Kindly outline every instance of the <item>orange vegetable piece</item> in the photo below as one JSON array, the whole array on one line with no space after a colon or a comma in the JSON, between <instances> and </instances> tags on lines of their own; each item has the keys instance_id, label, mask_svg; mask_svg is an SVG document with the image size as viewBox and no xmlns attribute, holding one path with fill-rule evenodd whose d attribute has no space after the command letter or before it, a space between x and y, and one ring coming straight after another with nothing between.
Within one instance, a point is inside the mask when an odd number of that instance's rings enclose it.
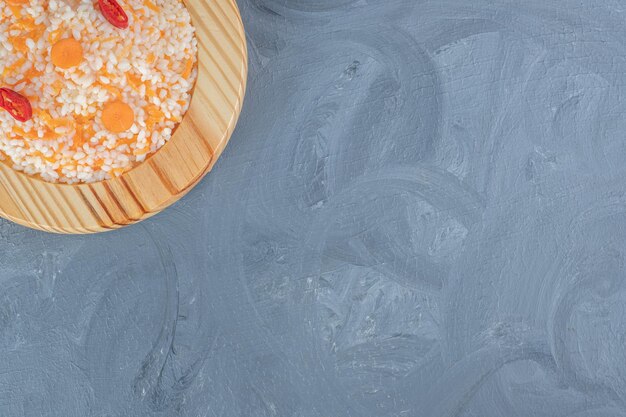
<instances>
[{"instance_id":1,"label":"orange vegetable piece","mask_svg":"<svg viewBox=\"0 0 626 417\"><path fill-rule=\"evenodd\" d=\"M53 157L47 157L42 153L38 151L34 151L34 156L44 159L49 162L52 163L56 162L56 160L53 155Z\"/></svg>"},{"instance_id":2,"label":"orange vegetable piece","mask_svg":"<svg viewBox=\"0 0 626 417\"><path fill-rule=\"evenodd\" d=\"M118 176L125 172L126 169L124 168L112 168L110 171L110 172L112 175L117 177Z\"/></svg>"},{"instance_id":3,"label":"orange vegetable piece","mask_svg":"<svg viewBox=\"0 0 626 417\"><path fill-rule=\"evenodd\" d=\"M78 123L75 128L75 135L73 139L73 148L75 149L82 146L85 143L86 139L84 133L83 125L79 123Z\"/></svg>"},{"instance_id":4,"label":"orange vegetable piece","mask_svg":"<svg viewBox=\"0 0 626 417\"><path fill-rule=\"evenodd\" d=\"M16 36L18 37L9 37L9 41L17 51L24 53L28 52L28 48L26 44L26 40L27 38L20 36Z\"/></svg>"},{"instance_id":5,"label":"orange vegetable piece","mask_svg":"<svg viewBox=\"0 0 626 417\"><path fill-rule=\"evenodd\" d=\"M53 44L57 42L63 33L64 31L64 29L60 28L49 33L48 37L48 41Z\"/></svg>"},{"instance_id":6,"label":"orange vegetable piece","mask_svg":"<svg viewBox=\"0 0 626 417\"><path fill-rule=\"evenodd\" d=\"M137 138L136 135L135 137L127 139L118 139L116 142L116 146L129 145L130 145L136 142Z\"/></svg>"},{"instance_id":7,"label":"orange vegetable piece","mask_svg":"<svg viewBox=\"0 0 626 417\"><path fill-rule=\"evenodd\" d=\"M35 68L36 67L32 67L24 73L24 79L28 80L32 80L32 79L41 75L42 73Z\"/></svg>"},{"instance_id":8,"label":"orange vegetable piece","mask_svg":"<svg viewBox=\"0 0 626 417\"><path fill-rule=\"evenodd\" d=\"M148 153L150 149L149 147L145 147L140 149L135 149L133 152L133 154L137 156L144 155Z\"/></svg>"},{"instance_id":9,"label":"orange vegetable piece","mask_svg":"<svg viewBox=\"0 0 626 417\"><path fill-rule=\"evenodd\" d=\"M151 104L146 107L147 116L146 120L146 124L149 129L153 129L155 124L162 122L164 117L164 113L159 109L159 107L153 104Z\"/></svg>"},{"instance_id":10,"label":"orange vegetable piece","mask_svg":"<svg viewBox=\"0 0 626 417\"><path fill-rule=\"evenodd\" d=\"M4 70L3 75L5 75L10 74L19 70L26 61L25 57L20 57L16 62L9 66L7 66Z\"/></svg>"},{"instance_id":11,"label":"orange vegetable piece","mask_svg":"<svg viewBox=\"0 0 626 417\"><path fill-rule=\"evenodd\" d=\"M120 100L122 96L121 93L121 91L117 88L110 85L102 84L97 84L99 87L105 90L106 90L113 95L114 95L117 100Z\"/></svg>"},{"instance_id":12,"label":"orange vegetable piece","mask_svg":"<svg viewBox=\"0 0 626 417\"><path fill-rule=\"evenodd\" d=\"M20 5L10 4L9 2L8 6L14 16L18 19L20 19L22 16L21 12L22 8Z\"/></svg>"},{"instance_id":13,"label":"orange vegetable piece","mask_svg":"<svg viewBox=\"0 0 626 417\"><path fill-rule=\"evenodd\" d=\"M58 96L63 88L64 87L63 83L59 80L55 80L52 85L52 87L54 91L55 96Z\"/></svg>"},{"instance_id":14,"label":"orange vegetable piece","mask_svg":"<svg viewBox=\"0 0 626 417\"><path fill-rule=\"evenodd\" d=\"M149 0L145 0L144 3L145 6L150 9L158 13L160 12L160 8L158 7L150 1Z\"/></svg>"},{"instance_id":15,"label":"orange vegetable piece","mask_svg":"<svg viewBox=\"0 0 626 417\"><path fill-rule=\"evenodd\" d=\"M78 65L81 63L83 56L83 50L80 42L72 38L66 38L55 43L52 47L50 55L53 64L58 67L64 69L68 69Z\"/></svg>"},{"instance_id":16,"label":"orange vegetable piece","mask_svg":"<svg viewBox=\"0 0 626 417\"><path fill-rule=\"evenodd\" d=\"M193 69L193 65L194 63L192 59L190 57L185 63L185 67L182 74L182 77L186 79L189 78Z\"/></svg>"},{"instance_id":17,"label":"orange vegetable piece","mask_svg":"<svg viewBox=\"0 0 626 417\"><path fill-rule=\"evenodd\" d=\"M24 18L19 21L18 24L20 26L24 29L31 30L36 28L37 26L34 19L30 17L26 18Z\"/></svg>"},{"instance_id":18,"label":"orange vegetable piece","mask_svg":"<svg viewBox=\"0 0 626 417\"><path fill-rule=\"evenodd\" d=\"M31 30L29 30L29 36L36 42L40 39L41 39L46 29L45 26L41 25L37 25Z\"/></svg>"},{"instance_id":19,"label":"orange vegetable piece","mask_svg":"<svg viewBox=\"0 0 626 417\"><path fill-rule=\"evenodd\" d=\"M124 57L128 57L132 48L132 45L126 45L123 49L121 53L121 56Z\"/></svg>"},{"instance_id":20,"label":"orange vegetable piece","mask_svg":"<svg viewBox=\"0 0 626 417\"><path fill-rule=\"evenodd\" d=\"M136 90L138 89L141 84L141 77L133 73L127 71L126 76L127 80L130 85Z\"/></svg>"},{"instance_id":21,"label":"orange vegetable piece","mask_svg":"<svg viewBox=\"0 0 626 417\"><path fill-rule=\"evenodd\" d=\"M38 138L37 133L35 130L31 130L30 132L26 132L22 129L17 126L13 128L13 132L23 139L36 139Z\"/></svg>"},{"instance_id":22,"label":"orange vegetable piece","mask_svg":"<svg viewBox=\"0 0 626 417\"><path fill-rule=\"evenodd\" d=\"M102 114L102 121L106 129L114 133L119 133L127 131L133 125L135 116L132 108L126 103L119 101L115 101L105 105Z\"/></svg>"}]
</instances>

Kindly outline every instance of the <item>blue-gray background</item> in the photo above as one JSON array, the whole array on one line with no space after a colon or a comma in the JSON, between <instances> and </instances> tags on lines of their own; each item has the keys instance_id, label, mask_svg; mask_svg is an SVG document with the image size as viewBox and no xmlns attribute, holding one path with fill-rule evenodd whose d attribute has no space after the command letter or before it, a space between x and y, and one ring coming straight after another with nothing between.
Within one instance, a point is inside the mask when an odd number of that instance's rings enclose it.
<instances>
[{"instance_id":1,"label":"blue-gray background","mask_svg":"<svg viewBox=\"0 0 626 417\"><path fill-rule=\"evenodd\" d=\"M613 417L626 415L626 88L626 2L617 0L432 0L241 0L239 4L248 34L250 69L248 96L238 128L216 169L181 202L149 221L116 232L86 237L65 237L34 232L6 222L0 222L0 412L1 416L124 417L146 416L355 417Z\"/></svg>"}]
</instances>

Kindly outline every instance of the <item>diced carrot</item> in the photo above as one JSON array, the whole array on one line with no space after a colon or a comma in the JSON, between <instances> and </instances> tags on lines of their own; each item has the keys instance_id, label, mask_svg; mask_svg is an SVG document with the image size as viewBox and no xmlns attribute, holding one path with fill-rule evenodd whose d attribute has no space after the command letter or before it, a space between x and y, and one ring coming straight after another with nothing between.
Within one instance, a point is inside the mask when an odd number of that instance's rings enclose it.
<instances>
[{"instance_id":1,"label":"diced carrot","mask_svg":"<svg viewBox=\"0 0 626 417\"><path fill-rule=\"evenodd\" d=\"M95 133L95 131L93 128L93 124L88 124L84 129L85 140L90 140L94 137Z\"/></svg>"},{"instance_id":2,"label":"diced carrot","mask_svg":"<svg viewBox=\"0 0 626 417\"><path fill-rule=\"evenodd\" d=\"M35 23L35 20L31 17L23 18L19 19L15 26L19 27L20 30L24 30L28 32L28 37L32 38L34 41L38 41L46 30L46 28L44 25Z\"/></svg>"},{"instance_id":3,"label":"diced carrot","mask_svg":"<svg viewBox=\"0 0 626 417\"><path fill-rule=\"evenodd\" d=\"M101 84L96 84L102 89L106 90L113 95L116 100L120 100L122 96L122 95L121 91L117 88L109 85Z\"/></svg>"},{"instance_id":4,"label":"diced carrot","mask_svg":"<svg viewBox=\"0 0 626 417\"><path fill-rule=\"evenodd\" d=\"M45 156L44 154L39 151L35 151L33 154L33 156L34 156L44 159L49 162L52 163L56 162L56 158L55 160L54 156L50 157Z\"/></svg>"},{"instance_id":5,"label":"diced carrot","mask_svg":"<svg viewBox=\"0 0 626 417\"><path fill-rule=\"evenodd\" d=\"M104 43L112 41L116 41L119 39L115 37L108 37L106 38L99 39L97 40L101 43Z\"/></svg>"},{"instance_id":6,"label":"diced carrot","mask_svg":"<svg viewBox=\"0 0 626 417\"><path fill-rule=\"evenodd\" d=\"M59 118L55 119L45 110L39 110L38 114L40 118L44 123L47 127L54 130L58 127L72 127L74 124L74 120L67 118Z\"/></svg>"},{"instance_id":7,"label":"diced carrot","mask_svg":"<svg viewBox=\"0 0 626 417\"><path fill-rule=\"evenodd\" d=\"M61 81L57 79L52 83L52 87L55 95L56 96L60 93L64 86L62 81Z\"/></svg>"},{"instance_id":8,"label":"diced carrot","mask_svg":"<svg viewBox=\"0 0 626 417\"><path fill-rule=\"evenodd\" d=\"M64 30L63 28L59 28L53 31L48 34L48 41L52 44L54 44L60 39L64 32Z\"/></svg>"},{"instance_id":9,"label":"diced carrot","mask_svg":"<svg viewBox=\"0 0 626 417\"><path fill-rule=\"evenodd\" d=\"M159 108L159 107L153 104L149 104L151 105L146 106L146 112L148 117L146 119L146 125L149 130L152 130L156 124L162 122L165 116L163 112Z\"/></svg>"},{"instance_id":10,"label":"diced carrot","mask_svg":"<svg viewBox=\"0 0 626 417\"><path fill-rule=\"evenodd\" d=\"M37 26L34 19L31 17L26 17L28 18L23 18L18 21L18 25L22 27L21 28L29 30L35 29Z\"/></svg>"},{"instance_id":11,"label":"diced carrot","mask_svg":"<svg viewBox=\"0 0 626 417\"><path fill-rule=\"evenodd\" d=\"M3 74L4 75L10 74L18 71L26 61L27 60L23 57L22 57L12 64L12 65L5 67Z\"/></svg>"},{"instance_id":12,"label":"diced carrot","mask_svg":"<svg viewBox=\"0 0 626 417\"><path fill-rule=\"evenodd\" d=\"M45 32L45 27L40 25L35 29L30 32L30 34L33 40L36 42L40 40Z\"/></svg>"},{"instance_id":13,"label":"diced carrot","mask_svg":"<svg viewBox=\"0 0 626 417\"><path fill-rule=\"evenodd\" d=\"M52 117L48 112L44 110L40 110L38 113L39 117L43 122L45 125L50 126L52 123L53 118Z\"/></svg>"},{"instance_id":14,"label":"diced carrot","mask_svg":"<svg viewBox=\"0 0 626 417\"><path fill-rule=\"evenodd\" d=\"M118 139L116 142L116 147L118 146L127 145L131 146L130 145L136 142L136 137L132 137L134 138L124 139Z\"/></svg>"},{"instance_id":15,"label":"diced carrot","mask_svg":"<svg viewBox=\"0 0 626 417\"><path fill-rule=\"evenodd\" d=\"M23 139L33 139L37 138L37 134L36 131L32 130L29 132L24 131L21 127L17 126L13 127L13 132Z\"/></svg>"},{"instance_id":16,"label":"diced carrot","mask_svg":"<svg viewBox=\"0 0 626 417\"><path fill-rule=\"evenodd\" d=\"M185 63L185 66L181 76L186 79L189 78L193 69L194 62L193 59L189 58L188 58Z\"/></svg>"},{"instance_id":17,"label":"diced carrot","mask_svg":"<svg viewBox=\"0 0 626 417\"><path fill-rule=\"evenodd\" d=\"M148 8L158 13L159 11L160 13L160 8L158 7L149 0L144 0L144 5Z\"/></svg>"},{"instance_id":18,"label":"diced carrot","mask_svg":"<svg viewBox=\"0 0 626 417\"><path fill-rule=\"evenodd\" d=\"M82 146L85 142L85 138L83 126L81 123L77 123L75 129L75 134L73 140L72 148L75 149Z\"/></svg>"},{"instance_id":19,"label":"diced carrot","mask_svg":"<svg viewBox=\"0 0 626 417\"><path fill-rule=\"evenodd\" d=\"M8 6L15 18L20 19L21 19L22 15L21 13L22 7L18 5L10 4Z\"/></svg>"},{"instance_id":20,"label":"diced carrot","mask_svg":"<svg viewBox=\"0 0 626 417\"><path fill-rule=\"evenodd\" d=\"M127 71L126 75L126 79L133 89L138 90L140 85L141 85L141 77L136 74Z\"/></svg>"},{"instance_id":21,"label":"diced carrot","mask_svg":"<svg viewBox=\"0 0 626 417\"><path fill-rule=\"evenodd\" d=\"M129 56L130 52L131 48L132 50L132 45L130 44L128 45L127 45L122 49L121 56L125 58Z\"/></svg>"},{"instance_id":22,"label":"diced carrot","mask_svg":"<svg viewBox=\"0 0 626 417\"><path fill-rule=\"evenodd\" d=\"M42 72L38 71L35 67L32 67L24 73L24 79L28 80L32 80L33 78L38 77L42 75Z\"/></svg>"},{"instance_id":23,"label":"diced carrot","mask_svg":"<svg viewBox=\"0 0 626 417\"><path fill-rule=\"evenodd\" d=\"M153 104L150 104L146 106L146 114L147 112L149 118L152 119L156 119L157 121L161 121L164 117L164 113L161 111L159 107Z\"/></svg>"},{"instance_id":24,"label":"diced carrot","mask_svg":"<svg viewBox=\"0 0 626 417\"><path fill-rule=\"evenodd\" d=\"M26 44L26 40L27 38L21 36L17 36L15 37L9 37L9 41L14 48L18 51L23 53L27 53L28 52L28 48Z\"/></svg>"},{"instance_id":25,"label":"diced carrot","mask_svg":"<svg viewBox=\"0 0 626 417\"><path fill-rule=\"evenodd\" d=\"M49 128L46 128L44 131L43 139L46 140L51 140L58 139L61 135L57 133L53 130Z\"/></svg>"}]
</instances>

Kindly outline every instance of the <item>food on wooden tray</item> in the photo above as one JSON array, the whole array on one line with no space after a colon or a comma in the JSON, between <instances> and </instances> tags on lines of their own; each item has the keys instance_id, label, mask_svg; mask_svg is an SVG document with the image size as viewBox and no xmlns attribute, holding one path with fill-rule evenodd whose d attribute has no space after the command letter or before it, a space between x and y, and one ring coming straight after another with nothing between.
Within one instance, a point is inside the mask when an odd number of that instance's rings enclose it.
<instances>
[{"instance_id":1,"label":"food on wooden tray","mask_svg":"<svg viewBox=\"0 0 626 417\"><path fill-rule=\"evenodd\" d=\"M196 75L197 41L188 11L180 0L81 0L72 5L62 0L0 0L0 109L0 158L17 169L51 182L73 183L98 181L121 175L164 145L188 109Z\"/></svg>"}]
</instances>

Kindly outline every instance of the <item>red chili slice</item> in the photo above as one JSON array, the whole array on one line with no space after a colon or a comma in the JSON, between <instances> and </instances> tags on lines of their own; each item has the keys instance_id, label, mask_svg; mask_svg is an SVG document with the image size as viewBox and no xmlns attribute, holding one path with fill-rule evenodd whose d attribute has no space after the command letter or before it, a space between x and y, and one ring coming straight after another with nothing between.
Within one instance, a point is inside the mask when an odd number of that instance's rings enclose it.
<instances>
[{"instance_id":1,"label":"red chili slice","mask_svg":"<svg viewBox=\"0 0 626 417\"><path fill-rule=\"evenodd\" d=\"M98 0L99 7L101 12L106 19L110 23L117 28L124 29L128 28L129 24L128 16L123 9L116 0Z\"/></svg>"},{"instance_id":2,"label":"red chili slice","mask_svg":"<svg viewBox=\"0 0 626 417\"><path fill-rule=\"evenodd\" d=\"M32 118L32 108L28 99L15 91L5 88L0 88L0 107L6 110L17 120L21 122L25 122Z\"/></svg>"}]
</instances>

